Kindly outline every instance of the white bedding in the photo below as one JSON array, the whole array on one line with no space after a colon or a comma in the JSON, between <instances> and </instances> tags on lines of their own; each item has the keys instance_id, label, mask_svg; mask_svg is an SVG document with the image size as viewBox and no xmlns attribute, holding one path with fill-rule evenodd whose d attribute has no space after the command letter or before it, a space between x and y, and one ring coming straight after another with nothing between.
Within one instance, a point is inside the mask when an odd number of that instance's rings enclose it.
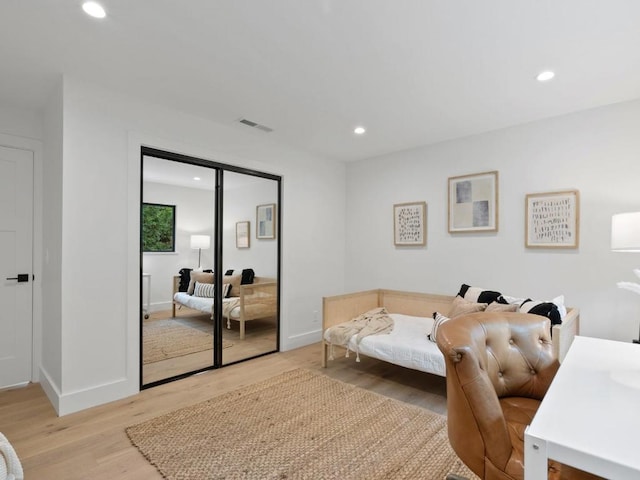
<instances>
[{"instance_id":1,"label":"white bedding","mask_svg":"<svg viewBox=\"0 0 640 480\"><path fill-rule=\"evenodd\" d=\"M175 301L190 308L198 310L207 313L212 314L213 298L202 297L198 297L191 295L189 295L185 292L177 292L174 296ZM239 318L240 312L240 308L239 305L232 309L230 313L232 318ZM231 298L223 298L223 305L238 299L236 296Z\"/></svg>"},{"instance_id":2,"label":"white bedding","mask_svg":"<svg viewBox=\"0 0 640 480\"><path fill-rule=\"evenodd\" d=\"M445 368L444 357L435 343L430 341L427 336L431 331L434 320L429 317L417 317L400 314L390 314L394 321L394 326L391 334L371 335L363 338L359 347L359 353L391 363L413 369L442 376L445 376ZM349 346L351 351L356 351L355 336L350 339ZM325 340L329 341L326 331L325 332Z\"/></svg>"}]
</instances>

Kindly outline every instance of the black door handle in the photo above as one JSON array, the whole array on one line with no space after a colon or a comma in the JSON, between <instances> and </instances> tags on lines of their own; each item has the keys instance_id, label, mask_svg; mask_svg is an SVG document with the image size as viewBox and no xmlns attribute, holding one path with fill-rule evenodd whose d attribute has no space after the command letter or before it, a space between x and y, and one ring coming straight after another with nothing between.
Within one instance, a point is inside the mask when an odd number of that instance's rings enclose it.
<instances>
[{"instance_id":1,"label":"black door handle","mask_svg":"<svg viewBox=\"0 0 640 480\"><path fill-rule=\"evenodd\" d=\"M7 277L6 280L17 280L18 283L27 282L29 281L29 274L18 274L17 277Z\"/></svg>"}]
</instances>

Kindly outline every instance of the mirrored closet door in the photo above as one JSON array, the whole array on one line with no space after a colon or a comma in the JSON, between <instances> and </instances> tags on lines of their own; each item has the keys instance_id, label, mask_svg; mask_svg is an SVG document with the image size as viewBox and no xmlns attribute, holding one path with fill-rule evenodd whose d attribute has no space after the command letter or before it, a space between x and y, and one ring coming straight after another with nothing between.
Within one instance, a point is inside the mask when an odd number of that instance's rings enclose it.
<instances>
[{"instance_id":1,"label":"mirrored closet door","mask_svg":"<svg viewBox=\"0 0 640 480\"><path fill-rule=\"evenodd\" d=\"M204 368L213 366L213 344L214 326L211 313L205 313L207 302L212 305L214 295L199 285L199 291L195 292L196 283L191 281L190 271L198 272L201 281L213 277L214 256L215 180L216 170L145 155L142 162L143 171L141 216L142 272L142 384L148 384ZM172 302L175 294L185 295L185 304L189 299L195 308L185 308Z\"/></svg>"},{"instance_id":2,"label":"mirrored closet door","mask_svg":"<svg viewBox=\"0 0 640 480\"><path fill-rule=\"evenodd\" d=\"M274 180L236 172L224 172L223 221L223 250L222 255L225 274L224 282L230 282L231 289L223 300L223 338L222 361L226 364L277 350L278 326L278 182Z\"/></svg>"},{"instance_id":3,"label":"mirrored closet door","mask_svg":"<svg viewBox=\"0 0 640 480\"><path fill-rule=\"evenodd\" d=\"M141 156L142 177L141 188L141 276L140 280L141 386L145 388L201 371L264 355L278 350L279 315L280 201L281 182L279 177L144 147Z\"/></svg>"}]
</instances>

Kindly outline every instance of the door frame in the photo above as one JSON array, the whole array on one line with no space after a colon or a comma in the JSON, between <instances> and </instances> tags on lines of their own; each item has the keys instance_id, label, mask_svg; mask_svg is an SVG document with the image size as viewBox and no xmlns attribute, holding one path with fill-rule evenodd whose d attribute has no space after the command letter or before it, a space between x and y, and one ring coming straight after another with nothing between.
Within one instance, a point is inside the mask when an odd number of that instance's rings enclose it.
<instances>
[{"instance_id":1,"label":"door frame","mask_svg":"<svg viewBox=\"0 0 640 480\"><path fill-rule=\"evenodd\" d=\"M32 152L33 156L33 223L32 227L33 235L32 265L33 271L32 294L32 349L31 382L38 382L40 378L40 370L42 359L42 352L43 340L42 336L43 314L42 278L43 268L43 144L40 140L0 133L0 145L10 148L14 148Z\"/></svg>"}]
</instances>

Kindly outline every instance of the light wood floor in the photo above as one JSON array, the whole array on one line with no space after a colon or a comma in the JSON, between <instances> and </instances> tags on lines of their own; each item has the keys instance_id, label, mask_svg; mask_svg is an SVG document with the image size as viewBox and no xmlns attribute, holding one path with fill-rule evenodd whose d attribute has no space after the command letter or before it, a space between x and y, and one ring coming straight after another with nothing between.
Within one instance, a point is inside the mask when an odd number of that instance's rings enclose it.
<instances>
[{"instance_id":1,"label":"light wood floor","mask_svg":"<svg viewBox=\"0 0 640 480\"><path fill-rule=\"evenodd\" d=\"M239 338L239 322L230 321L230 329L223 325L223 339L229 341L233 346L223 349L223 361L224 365L277 350L277 331L275 318L266 318L264 319L257 319L246 322L246 331L244 340ZM143 368L143 383L147 384L185 373L208 367L213 364L213 349L172 358L157 362L145 364ZM185 325L213 335L213 324L210 316L199 311L183 307L176 310L176 317L171 317L171 310L154 312L150 316L150 321L161 319L172 318Z\"/></svg>"},{"instance_id":2,"label":"light wood floor","mask_svg":"<svg viewBox=\"0 0 640 480\"><path fill-rule=\"evenodd\" d=\"M445 378L406 369L361 356L361 363L355 363L355 358L336 358L325 370L320 367L321 345L317 344L286 352L281 352L208 372L149 389L129 398L58 418L38 384L20 388L0 391L0 431L11 441L23 464L26 480L111 480L118 479L129 480L162 479L160 475L130 443L124 431L126 427L191 404L203 401L213 396L265 379L282 372L300 367L321 372L329 376L396 399L444 414L446 410Z\"/></svg>"}]
</instances>

